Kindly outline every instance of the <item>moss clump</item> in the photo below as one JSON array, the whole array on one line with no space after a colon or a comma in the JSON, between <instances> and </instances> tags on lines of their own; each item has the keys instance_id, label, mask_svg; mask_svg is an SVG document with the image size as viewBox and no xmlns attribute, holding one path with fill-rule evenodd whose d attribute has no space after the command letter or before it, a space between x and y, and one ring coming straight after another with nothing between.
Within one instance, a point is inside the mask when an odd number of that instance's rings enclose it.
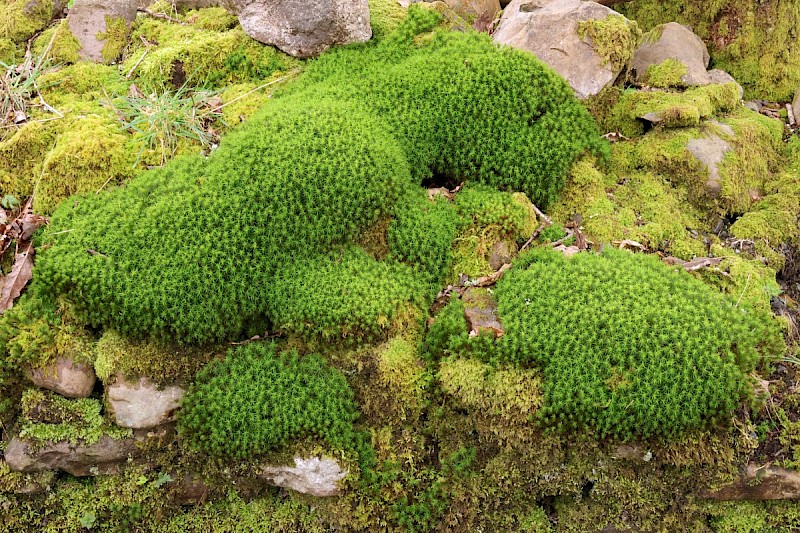
<instances>
[{"instance_id":1,"label":"moss clump","mask_svg":"<svg viewBox=\"0 0 800 533\"><path fill-rule=\"evenodd\" d=\"M518 444L518 433L532 424L543 401L542 382L539 370L508 367L496 368L473 359L450 358L440 363L438 378L444 391L473 413L478 429L482 435L493 435L501 445L509 443L509 439Z\"/></svg>"},{"instance_id":2,"label":"moss clump","mask_svg":"<svg viewBox=\"0 0 800 533\"><path fill-rule=\"evenodd\" d=\"M407 16L407 10L394 0L368 0L370 15L370 24L374 40L380 40L385 38L393 33L400 26Z\"/></svg>"},{"instance_id":3,"label":"moss clump","mask_svg":"<svg viewBox=\"0 0 800 533\"><path fill-rule=\"evenodd\" d=\"M18 55L17 45L11 40L6 38L0 38L0 62L7 64L16 64Z\"/></svg>"},{"instance_id":4,"label":"moss clump","mask_svg":"<svg viewBox=\"0 0 800 533\"><path fill-rule=\"evenodd\" d=\"M43 28L53 19L54 4L52 0L9 0L0 5L0 39L9 39L15 42L20 42L24 41Z\"/></svg>"},{"instance_id":5,"label":"moss clump","mask_svg":"<svg viewBox=\"0 0 800 533\"><path fill-rule=\"evenodd\" d=\"M199 29L211 31L221 32L229 30L235 27L238 23L237 17L228 12L224 7L210 7L207 8L189 11L184 18L187 23Z\"/></svg>"},{"instance_id":6,"label":"moss clump","mask_svg":"<svg viewBox=\"0 0 800 533\"><path fill-rule=\"evenodd\" d=\"M95 355L94 367L98 378L105 382L116 376L123 376L129 380L146 376L150 381L167 384L188 383L201 367L209 362L214 353L210 350L188 350L180 347L164 345L151 341L137 341L125 338L113 330L106 330L95 345Z\"/></svg>"},{"instance_id":7,"label":"moss clump","mask_svg":"<svg viewBox=\"0 0 800 533\"><path fill-rule=\"evenodd\" d=\"M131 437L131 430L115 427L106 422L101 414L102 406L100 401L88 398L73 400L69 400L56 394L33 389L24 391L22 398L22 422L20 437L30 440L37 444L66 441L72 444L90 445L96 443L104 436L115 438Z\"/></svg>"},{"instance_id":8,"label":"moss clump","mask_svg":"<svg viewBox=\"0 0 800 533\"><path fill-rule=\"evenodd\" d=\"M748 259L719 245L711 245L710 254L714 256L723 258L718 271L712 270L701 270L697 274L705 283L716 288L721 292L728 295L731 300L736 301L764 312L770 312L771 298L780 294L781 289L776 280L776 271L773 267L767 266L758 259Z\"/></svg>"},{"instance_id":9,"label":"moss clump","mask_svg":"<svg viewBox=\"0 0 800 533\"><path fill-rule=\"evenodd\" d=\"M800 84L800 67L795 59L800 53L800 46L796 37L797 28L800 23L800 5L791 0L774 0L767 2L760 0L709 1L705 0L678 0L668 4L655 0L641 0L620 6L623 13L635 20L646 30L663 23L675 21L689 26L708 44L714 66L728 72L745 88L745 99L758 98L773 101L789 101Z\"/></svg>"},{"instance_id":10,"label":"moss clump","mask_svg":"<svg viewBox=\"0 0 800 533\"><path fill-rule=\"evenodd\" d=\"M121 56L123 51L128 44L131 29L127 21L120 17L105 16L105 31L97 34L97 39L104 42L100 53L106 63L112 63Z\"/></svg>"},{"instance_id":11,"label":"moss clump","mask_svg":"<svg viewBox=\"0 0 800 533\"><path fill-rule=\"evenodd\" d=\"M674 128L698 126L701 120L710 118L718 114L734 110L739 104L738 90L734 82L720 85L711 85L691 88L683 92L647 91L625 91L612 111L610 121L615 130L629 137L638 136L645 130L641 119L647 115L649 122L654 122L666 128Z\"/></svg>"},{"instance_id":12,"label":"moss clump","mask_svg":"<svg viewBox=\"0 0 800 533\"><path fill-rule=\"evenodd\" d=\"M587 429L624 439L657 435L672 436L725 421L751 389L747 376L760 356L779 353L784 344L777 324L762 313L742 307L707 288L682 270L669 269L657 258L608 249L603 255L581 254L569 259L552 251L532 252L522 265L528 264L527 269L515 268L499 282L496 291L499 315L507 331L500 341L500 357L521 364L539 364L544 368L545 402L539 414L543 424L564 430Z\"/></svg>"},{"instance_id":13,"label":"moss clump","mask_svg":"<svg viewBox=\"0 0 800 533\"><path fill-rule=\"evenodd\" d=\"M32 50L37 57L50 59L55 63L77 63L80 59L81 44L70 30L66 18L56 23L43 32L34 42ZM41 83L39 87L45 87L46 83Z\"/></svg>"},{"instance_id":14,"label":"moss clump","mask_svg":"<svg viewBox=\"0 0 800 533\"><path fill-rule=\"evenodd\" d=\"M592 19L578 22L578 35L585 40L590 40L595 51L614 72L618 72L626 68L632 57L641 33L636 23L620 15L610 15L603 19Z\"/></svg>"},{"instance_id":15,"label":"moss clump","mask_svg":"<svg viewBox=\"0 0 800 533\"><path fill-rule=\"evenodd\" d=\"M643 79L643 83L650 86L665 89L684 86L682 79L688 72L687 66L677 59L673 58L669 58L659 64L649 66Z\"/></svg>"},{"instance_id":16,"label":"moss clump","mask_svg":"<svg viewBox=\"0 0 800 533\"><path fill-rule=\"evenodd\" d=\"M378 383L380 387L386 390L394 406L393 418L403 421L417 421L426 403L425 393L428 386L429 377L422 362L418 358L415 346L401 336L391 340L380 348L377 355Z\"/></svg>"},{"instance_id":17,"label":"moss clump","mask_svg":"<svg viewBox=\"0 0 800 533\"><path fill-rule=\"evenodd\" d=\"M353 421L358 417L352 392L342 374L329 367L320 356L305 356L301 358L295 353L278 353L274 344L251 344L230 351L225 359L209 365L199 374L195 383L184 398L179 416L179 432L189 446L214 455L227 455L239 458L253 457L287 444L290 439L312 435L320 437L336 449L352 449L354 441Z\"/></svg>"},{"instance_id":18,"label":"moss clump","mask_svg":"<svg viewBox=\"0 0 800 533\"><path fill-rule=\"evenodd\" d=\"M350 49L326 54L299 87L271 100L262 112L228 137L208 159L186 158L135 179L125 188L75 199L57 212L41 242L51 246L38 256L36 290L69 296L79 317L88 325L112 327L129 336L148 335L194 345L263 332L271 323L334 337L381 333L394 310L432 294L427 282L445 270L436 267L452 246L449 227L431 225L451 217L452 207L434 203L414 214L415 181L435 171L456 175L464 173L490 185L524 189L542 200L554 197L570 159L586 148L602 149L595 124L574 98L567 84L533 58L509 49L497 49L486 36L446 34L418 48L410 41L419 20L408 19L410 26L398 29L398 37L357 56ZM347 246L383 217L396 217L396 226L388 228L391 257L383 264ZM375 288L368 289L366 277L349 279L357 266L374 278ZM304 287L289 291L300 278L319 288L317 294ZM476 143L489 137L501 139L505 148ZM381 286L385 292L366 306L362 301ZM397 257L417 267L415 272L396 264ZM420 98L431 91L450 96L434 99ZM421 246L400 235L420 235ZM505 109L504 113L479 113L477 109ZM355 311L349 315L335 308L332 302ZM423 235L422 228L433 228L437 232ZM539 79L536 89L528 82Z\"/></svg>"},{"instance_id":19,"label":"moss clump","mask_svg":"<svg viewBox=\"0 0 800 533\"><path fill-rule=\"evenodd\" d=\"M136 82L142 87L158 89L177 88L187 81L194 86L218 87L268 78L277 71L287 71L299 66L300 62L272 47L262 45L245 34L240 27L225 31L213 31L194 24L179 25L152 18L138 18L133 30L130 49L123 64L123 70L128 72L136 66L134 71ZM159 45L146 54L147 47L143 44L142 40Z\"/></svg>"},{"instance_id":20,"label":"moss clump","mask_svg":"<svg viewBox=\"0 0 800 533\"><path fill-rule=\"evenodd\" d=\"M39 81L43 96L52 105L69 109L70 104L75 104L77 99L90 100L99 100L104 96L104 92L110 95L125 93L129 85L117 67L86 61L48 71L42 75Z\"/></svg>"}]
</instances>

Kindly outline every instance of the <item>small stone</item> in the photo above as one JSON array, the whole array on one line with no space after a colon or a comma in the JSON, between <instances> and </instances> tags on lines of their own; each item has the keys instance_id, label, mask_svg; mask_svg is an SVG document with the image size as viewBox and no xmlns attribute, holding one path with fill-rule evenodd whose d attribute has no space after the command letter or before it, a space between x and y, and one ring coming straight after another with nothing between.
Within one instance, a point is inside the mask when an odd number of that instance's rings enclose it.
<instances>
[{"instance_id":1,"label":"small stone","mask_svg":"<svg viewBox=\"0 0 800 533\"><path fill-rule=\"evenodd\" d=\"M489 264L493 271L497 271L505 264L511 263L513 258L513 254L507 243L504 241L499 241L494 244L491 250L489 260Z\"/></svg>"},{"instance_id":2,"label":"small stone","mask_svg":"<svg viewBox=\"0 0 800 533\"><path fill-rule=\"evenodd\" d=\"M800 125L800 88L798 88L795 94L792 105L792 109L796 124Z\"/></svg>"},{"instance_id":3,"label":"small stone","mask_svg":"<svg viewBox=\"0 0 800 533\"><path fill-rule=\"evenodd\" d=\"M275 466L267 465L260 468L258 477L275 486L290 489L305 494L321 497L335 496L339 494L338 482L346 477L348 472L342 470L338 462L334 459L313 457L306 459L294 457L295 466Z\"/></svg>"},{"instance_id":4,"label":"small stone","mask_svg":"<svg viewBox=\"0 0 800 533\"><path fill-rule=\"evenodd\" d=\"M174 415L185 393L184 389L176 385L160 387L146 378L140 378L136 383L131 383L120 377L108 389L109 411L115 416L116 424L121 427L139 429L155 427L174 420Z\"/></svg>"},{"instance_id":5,"label":"small stone","mask_svg":"<svg viewBox=\"0 0 800 533\"><path fill-rule=\"evenodd\" d=\"M714 69L707 72L711 84L716 84L735 83L737 86L740 100L743 98L744 92L743 88L730 74L723 70L719 69Z\"/></svg>"},{"instance_id":6,"label":"small stone","mask_svg":"<svg viewBox=\"0 0 800 533\"><path fill-rule=\"evenodd\" d=\"M687 148L694 157L706 166L709 176L705 186L708 193L711 197L718 197L721 191L721 187L720 176L718 166L722 161L726 153L732 149L730 144L716 135L709 135L705 137L697 139L690 139L687 144Z\"/></svg>"},{"instance_id":7,"label":"small stone","mask_svg":"<svg viewBox=\"0 0 800 533\"><path fill-rule=\"evenodd\" d=\"M659 65L669 58L678 59L687 69L687 73L680 80L687 85L706 85L712 82L706 70L710 60L708 50L704 42L688 28L675 22L671 22L660 26L652 31L659 33L659 38L652 42L646 41L636 50L631 63L631 67L634 72L636 81L643 81L649 67Z\"/></svg>"},{"instance_id":8,"label":"small stone","mask_svg":"<svg viewBox=\"0 0 800 533\"><path fill-rule=\"evenodd\" d=\"M491 332L497 337L504 335L504 329L497 316L497 303L490 293L485 289L468 288L464 293L462 300L464 307L464 314L467 321L470 336L476 336L483 332Z\"/></svg>"},{"instance_id":9,"label":"small stone","mask_svg":"<svg viewBox=\"0 0 800 533\"><path fill-rule=\"evenodd\" d=\"M107 30L107 22L111 21L115 22L121 19L129 28L136 17L138 0L76 0L68 12L67 21L70 31L81 44L80 58L100 62L117 58L104 58L103 49L107 40L101 38Z\"/></svg>"},{"instance_id":10,"label":"small stone","mask_svg":"<svg viewBox=\"0 0 800 533\"><path fill-rule=\"evenodd\" d=\"M90 476L104 474L117 473L121 464L127 461L128 457L132 457L141 453L134 438L115 439L105 435L97 442L90 445L75 445L64 441L39 447L17 437L12 439L5 450L5 460L12 471L29 473L50 470L61 470L76 476Z\"/></svg>"},{"instance_id":11,"label":"small stone","mask_svg":"<svg viewBox=\"0 0 800 533\"><path fill-rule=\"evenodd\" d=\"M78 363L66 358L59 358L54 362L41 368L29 369L28 374L32 382L38 387L56 392L68 398L84 398L91 395L96 381L95 370L90 366Z\"/></svg>"},{"instance_id":12,"label":"small stone","mask_svg":"<svg viewBox=\"0 0 800 533\"><path fill-rule=\"evenodd\" d=\"M762 107L760 103L756 101L748 101L743 105L747 108L755 112L760 113Z\"/></svg>"}]
</instances>

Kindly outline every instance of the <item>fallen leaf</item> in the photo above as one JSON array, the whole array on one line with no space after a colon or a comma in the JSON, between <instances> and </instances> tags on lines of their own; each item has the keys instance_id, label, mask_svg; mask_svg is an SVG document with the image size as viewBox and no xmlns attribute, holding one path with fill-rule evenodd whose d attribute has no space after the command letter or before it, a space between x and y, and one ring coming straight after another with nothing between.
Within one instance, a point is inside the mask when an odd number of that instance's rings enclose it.
<instances>
[{"instance_id":1,"label":"fallen leaf","mask_svg":"<svg viewBox=\"0 0 800 533\"><path fill-rule=\"evenodd\" d=\"M12 307L15 299L18 298L26 284L30 281L32 274L34 252L33 243L28 243L23 252L16 254L11 272L0 280L0 314L1 314Z\"/></svg>"}]
</instances>

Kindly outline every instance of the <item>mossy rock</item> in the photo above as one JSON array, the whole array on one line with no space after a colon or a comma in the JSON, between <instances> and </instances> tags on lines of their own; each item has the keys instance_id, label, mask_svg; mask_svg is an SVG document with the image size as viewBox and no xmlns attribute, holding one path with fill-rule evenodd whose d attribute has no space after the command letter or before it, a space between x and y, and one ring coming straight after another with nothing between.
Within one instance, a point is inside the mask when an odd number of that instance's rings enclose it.
<instances>
[{"instance_id":1,"label":"mossy rock","mask_svg":"<svg viewBox=\"0 0 800 533\"><path fill-rule=\"evenodd\" d=\"M56 4L53 0L10 0L0 5L0 39L9 39L15 42L23 42L35 33L47 26L54 16L58 8L63 7L61 3Z\"/></svg>"}]
</instances>

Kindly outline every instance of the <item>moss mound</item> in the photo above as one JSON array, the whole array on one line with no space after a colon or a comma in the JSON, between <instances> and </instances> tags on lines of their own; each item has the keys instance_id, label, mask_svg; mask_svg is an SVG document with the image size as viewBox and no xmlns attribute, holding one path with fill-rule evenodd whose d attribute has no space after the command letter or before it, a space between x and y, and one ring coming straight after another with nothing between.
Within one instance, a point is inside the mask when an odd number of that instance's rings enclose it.
<instances>
[{"instance_id":1,"label":"moss mound","mask_svg":"<svg viewBox=\"0 0 800 533\"><path fill-rule=\"evenodd\" d=\"M388 320L402 298L419 301L424 285L396 266L371 264L364 255L342 251L339 261L355 261L370 278L395 285L369 309L348 320L330 305L355 309L364 282L341 279L354 274L353 265L336 266L323 256L356 238L383 217L397 215L396 223L388 229L392 256L413 265L420 278L428 282L445 272L457 219L452 207L421 204L414 183L439 172L524 191L545 202L557 194L572 158L587 148L601 148L595 123L571 95L568 85L532 57L507 49L497 49L488 38L475 35L441 35L422 47L414 46L411 36L439 19L418 8L394 36L368 51L344 50L321 59L300 87L269 103L257 116L227 138L207 162L189 157L140 176L125 188L78 198L60 207L42 241L50 246L39 256L36 282L41 293L67 296L81 320L93 326L110 326L127 335L147 335L198 344L264 331L271 323L296 325L302 331L311 319L328 334L374 329L371 319ZM328 300L323 295L347 285L352 292ZM281 288L295 286L297 279L309 279L308 292Z\"/></svg>"},{"instance_id":2,"label":"moss mound","mask_svg":"<svg viewBox=\"0 0 800 533\"><path fill-rule=\"evenodd\" d=\"M215 455L228 455L240 458L251 457L279 447L298 437L313 435L323 438L333 447L339 449L351 449L354 442L352 423L358 415L352 393L342 374L329 367L320 356L298 357L296 353L277 353L274 344L252 344L230 351L225 360L205 367L183 401L179 419L179 432L189 445Z\"/></svg>"},{"instance_id":3,"label":"moss mound","mask_svg":"<svg viewBox=\"0 0 800 533\"><path fill-rule=\"evenodd\" d=\"M507 331L500 344L501 357L524 365L543 366L545 401L540 413L543 424L565 430L590 429L602 436L609 435L625 439L658 435L672 436L727 419L751 388L747 376L761 355L775 354L783 347L779 328L762 314L738 306L680 270L670 270L655 257L610 250L600 255L581 254L569 260L554 252L534 252L526 257L527 268L515 268L497 284L498 311Z\"/></svg>"}]
</instances>

